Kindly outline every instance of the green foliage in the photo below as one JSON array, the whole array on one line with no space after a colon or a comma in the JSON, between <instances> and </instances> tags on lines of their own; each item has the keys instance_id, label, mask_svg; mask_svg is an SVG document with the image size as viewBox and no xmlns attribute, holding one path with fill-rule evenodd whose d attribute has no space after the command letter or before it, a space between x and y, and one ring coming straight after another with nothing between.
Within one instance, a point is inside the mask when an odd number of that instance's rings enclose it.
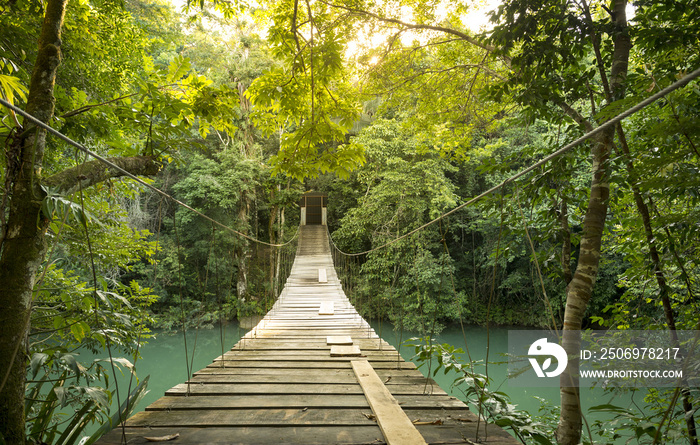
<instances>
[{"instance_id":1,"label":"green foliage","mask_svg":"<svg viewBox=\"0 0 700 445\"><path fill-rule=\"evenodd\" d=\"M281 134L279 152L270 159L275 173L282 172L299 180L331 171L346 178L350 171L365 162L361 146L346 143L345 137L359 115L356 92L348 69L343 62L343 55L347 45L352 22L340 20L322 4L298 8L296 3L275 2L270 5L271 26L268 31L268 40L272 55L278 60L279 65L271 67L267 72L252 83L246 94L254 105L253 119L258 128L266 134Z\"/></svg>"},{"instance_id":2,"label":"green foliage","mask_svg":"<svg viewBox=\"0 0 700 445\"><path fill-rule=\"evenodd\" d=\"M10 75L0 74L0 93L5 100L11 104L14 104L15 100L15 95L22 100L26 100L27 89L21 82L19 78ZM4 70L6 66L3 60L0 60L0 70Z\"/></svg>"},{"instance_id":3,"label":"green foliage","mask_svg":"<svg viewBox=\"0 0 700 445\"><path fill-rule=\"evenodd\" d=\"M414 347L415 351L414 359L419 363L419 367L428 366L428 374L436 375L442 370L444 374L453 373L457 375L452 385L461 391L464 397L463 401L475 407L476 414L484 420L510 430L524 443L547 445L554 444L550 431L551 427L533 419L529 413L518 409L512 404L508 395L501 391L494 391L490 388L491 380L485 375L474 370L483 364L474 362L462 363L456 358L456 354L461 354L465 352L448 344L439 344L429 337L407 339L407 346Z\"/></svg>"},{"instance_id":4,"label":"green foliage","mask_svg":"<svg viewBox=\"0 0 700 445\"><path fill-rule=\"evenodd\" d=\"M482 49L460 39L453 39L441 34L429 34L408 44L402 39L390 39L380 48L372 49L373 58L381 60L376 66L369 67L364 86L365 96L379 102L378 115L396 117L412 132L416 139L448 159L461 162L467 161L478 148L471 143L480 134L493 131L498 127L498 116L506 104L489 100L481 93L494 79L502 74L503 68L498 62L484 56ZM471 33L460 26L461 19L453 15L451 22L460 32Z\"/></svg>"},{"instance_id":5,"label":"green foliage","mask_svg":"<svg viewBox=\"0 0 700 445\"><path fill-rule=\"evenodd\" d=\"M373 125L363 130L352 142L364 146L369 164L353 173L353 179L365 193L353 208L348 209L340 221L340 226L333 234L334 242L343 250L356 251L364 247L377 247L427 222L455 204L454 188L446 176L455 169L435 152L423 147L394 120L377 120ZM425 332L438 328L430 321L436 318L443 318L453 310L447 278L453 267L450 258L443 253L437 226L415 237L402 240L387 249L368 254L360 269L362 281L354 298L358 301L365 301L370 294L375 297L365 310L369 313L377 311L376 315L388 316L398 324Z\"/></svg>"},{"instance_id":6,"label":"green foliage","mask_svg":"<svg viewBox=\"0 0 700 445\"><path fill-rule=\"evenodd\" d=\"M27 439L35 443L69 444L93 442L117 424L113 419L125 418L131 414L135 405L145 393L148 377L142 380L124 402L118 412L109 419L110 406L116 390L110 386L110 376L113 368L125 367L133 374L133 366L129 360L123 358L105 359L96 359L86 366L78 362L78 357L61 349L44 352L36 352L32 355L25 399L25 412L28 420ZM103 427L89 437L86 441L81 438L86 427L95 423L102 423Z\"/></svg>"},{"instance_id":7,"label":"green foliage","mask_svg":"<svg viewBox=\"0 0 700 445\"><path fill-rule=\"evenodd\" d=\"M622 439L639 444L645 444L662 443L681 443L687 440L687 434L683 408L679 406L673 407L670 403L674 396L675 388L650 388L646 389L608 389L607 392L616 397L615 400L633 399L634 394L642 394L644 403L631 403L627 406L622 406L618 403L611 402L591 407L588 412L592 414L605 415L605 420L593 421L591 427L594 433L601 437L608 443L616 443ZM697 390L693 388L691 392L693 397L697 397ZM664 424L660 431L658 430L663 418Z\"/></svg>"},{"instance_id":8,"label":"green foliage","mask_svg":"<svg viewBox=\"0 0 700 445\"><path fill-rule=\"evenodd\" d=\"M62 197L48 194L44 202L44 215L54 219L50 226L50 239L57 257L44 270L34 295L34 304L31 320L31 344L30 381L27 387L26 405L28 438L38 443L77 443L88 425L108 421L110 414L110 407L115 388L109 385L114 365L133 369L129 360L122 358L81 362L79 356L70 352L77 349L106 354L119 353L135 355L139 343L148 337L147 325L153 322L145 311L157 298L150 290L133 281L124 285L115 278L124 270L128 270L135 259L142 255L147 258L155 252L154 244L145 240L148 231L133 230L123 224L124 211L110 206L98 198L106 189L98 187L87 192L86 207ZM90 232L92 255L85 255L86 231ZM145 380L131 396L136 397L145 390ZM96 284L92 279L92 267L101 275Z\"/></svg>"}]
</instances>

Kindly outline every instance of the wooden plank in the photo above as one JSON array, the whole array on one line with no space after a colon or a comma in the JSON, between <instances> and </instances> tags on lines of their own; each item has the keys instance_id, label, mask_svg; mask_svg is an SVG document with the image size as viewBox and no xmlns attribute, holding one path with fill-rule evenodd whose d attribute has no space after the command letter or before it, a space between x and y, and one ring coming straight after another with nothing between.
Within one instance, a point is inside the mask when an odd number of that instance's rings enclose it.
<instances>
[{"instance_id":1,"label":"wooden plank","mask_svg":"<svg viewBox=\"0 0 700 445\"><path fill-rule=\"evenodd\" d=\"M185 395L200 396L223 395L265 394L288 395L311 394L334 394L338 395L363 394L362 388L356 384L345 384L341 383L335 384L323 383L325 384L287 383L206 383L201 383L181 383L166 391L166 395ZM426 389L423 385L407 384L395 384L390 387L392 394L425 394ZM428 394L447 395L438 385L433 387L427 386Z\"/></svg>"},{"instance_id":2,"label":"wooden plank","mask_svg":"<svg viewBox=\"0 0 700 445\"><path fill-rule=\"evenodd\" d=\"M283 363L286 362L310 362L343 361L343 356L329 356L329 351L325 350L322 355L315 353L305 357L303 354L287 355L281 355L279 358L272 355L249 353L242 352L238 354L226 354L224 358L224 362L249 361L270 361ZM365 355L369 361L376 362L396 362L396 357L388 354L383 354L375 352L367 352ZM359 348L356 346L333 346L330 348ZM215 359L216 362L221 361L220 357Z\"/></svg>"},{"instance_id":3,"label":"wooden plank","mask_svg":"<svg viewBox=\"0 0 700 445\"><path fill-rule=\"evenodd\" d=\"M334 310L334 302L332 301L325 301L321 302L320 308L318 312L318 315L334 315L335 311Z\"/></svg>"},{"instance_id":4,"label":"wooden plank","mask_svg":"<svg viewBox=\"0 0 700 445\"><path fill-rule=\"evenodd\" d=\"M326 268L319 268L318 271L318 282L321 283L327 283L328 281Z\"/></svg>"},{"instance_id":5,"label":"wooden plank","mask_svg":"<svg viewBox=\"0 0 700 445\"><path fill-rule=\"evenodd\" d=\"M357 360L351 362L353 369L373 411L376 416L378 424L388 445L427 445L424 439L395 399L384 385L367 360Z\"/></svg>"},{"instance_id":6,"label":"wooden plank","mask_svg":"<svg viewBox=\"0 0 700 445\"><path fill-rule=\"evenodd\" d=\"M342 345L336 345L332 346L331 345L330 354L331 357L358 357L362 355L360 348L356 345L348 345L350 346Z\"/></svg>"},{"instance_id":7,"label":"wooden plank","mask_svg":"<svg viewBox=\"0 0 700 445\"><path fill-rule=\"evenodd\" d=\"M362 390L357 384L205 384L189 384L189 394L194 395L212 395L257 394L295 395L302 394L334 394L338 395L353 394L362 394ZM188 393L188 385L185 383L181 383L166 391L165 395L183 395Z\"/></svg>"},{"instance_id":8,"label":"wooden plank","mask_svg":"<svg viewBox=\"0 0 700 445\"><path fill-rule=\"evenodd\" d=\"M145 427L190 426L213 427L246 426L256 427L296 425L333 426L343 426L375 425L375 420L368 409L358 408L337 407L330 409L308 408L280 408L224 410L202 409L138 412L127 421L127 427ZM476 422L477 418L466 409L451 412L449 416L446 411L439 409L411 410L407 416L408 422L440 423L444 424L456 418L462 418L468 422Z\"/></svg>"},{"instance_id":9,"label":"wooden plank","mask_svg":"<svg viewBox=\"0 0 700 445\"><path fill-rule=\"evenodd\" d=\"M246 383L275 383L298 384L302 383L313 384L353 384L357 382L353 375L341 374L321 374L315 371L312 374L307 371L302 373L292 372L288 372L280 375L268 374L257 375L253 374L248 375L214 374L195 375L190 381L194 384L233 383L237 384ZM390 380L399 383L401 376ZM404 377L403 383L409 383L412 381Z\"/></svg>"},{"instance_id":10,"label":"wooden plank","mask_svg":"<svg viewBox=\"0 0 700 445\"><path fill-rule=\"evenodd\" d=\"M305 372L301 374L295 373L287 373L283 375L263 374L258 375L254 374L239 375L233 374L199 374L190 379L190 384L257 384L261 383L280 384L355 384L357 381L354 375L331 375L318 373L315 369L314 373ZM385 377L379 376L387 386L398 385L426 385L426 378L422 376L391 376ZM439 386L433 380L428 379L427 385Z\"/></svg>"},{"instance_id":11,"label":"wooden plank","mask_svg":"<svg viewBox=\"0 0 700 445\"><path fill-rule=\"evenodd\" d=\"M353 343L353 339L349 336L327 336L326 344L329 345L352 345Z\"/></svg>"},{"instance_id":12,"label":"wooden plank","mask_svg":"<svg viewBox=\"0 0 700 445\"><path fill-rule=\"evenodd\" d=\"M320 445L337 444L380 445L384 442L378 425L364 426L336 426L318 427L310 426L264 427L253 428L247 427L214 427L210 428L178 427L126 428L126 442L130 445L153 445L144 437L160 437L175 434L180 435L171 443L178 444L259 444ZM447 428L443 425L422 425L417 427L429 443L454 444L476 443L476 424L462 423ZM488 426L488 436L484 431L484 423L481 421L479 438L487 445L510 445L518 444L501 429L492 426ZM100 439L100 443L108 445L119 445L123 444L121 428L116 428Z\"/></svg>"},{"instance_id":13,"label":"wooden plank","mask_svg":"<svg viewBox=\"0 0 700 445\"><path fill-rule=\"evenodd\" d=\"M352 382L356 382L353 371L349 367L346 369L317 369L310 373L304 369L266 368L218 368L205 368L194 373L194 378L203 378L210 377L214 378L253 379L257 382L261 379L271 378L280 379L287 377L293 380L300 378L306 378L311 379L318 377L319 379L344 378L352 379ZM386 379L393 383L398 379L409 379L416 382L425 383L426 379L419 371L412 369L405 369L401 370L393 369L374 369L380 377L387 385Z\"/></svg>"},{"instance_id":14,"label":"wooden plank","mask_svg":"<svg viewBox=\"0 0 700 445\"><path fill-rule=\"evenodd\" d=\"M359 349L359 345L334 345L332 346L326 346L322 348L305 350L291 350L287 351L281 350L255 350L245 349L227 352L224 355L224 360L266 360L271 359L280 361L291 360L300 360L305 361L312 360L323 361L327 359L329 351L333 348L338 347L355 347ZM396 353L388 354L386 352L377 350L364 351L367 355L373 359L384 361L387 360L392 360L396 361ZM220 356L214 360L222 360Z\"/></svg>"},{"instance_id":15,"label":"wooden plank","mask_svg":"<svg viewBox=\"0 0 700 445\"><path fill-rule=\"evenodd\" d=\"M332 409L304 408L300 409L258 409L236 410L188 410L141 412L133 416L128 420L127 425L138 427L193 426L212 427L235 426L274 426L295 425L336 426L371 425L376 423L362 413L369 410L358 409L336 408Z\"/></svg>"},{"instance_id":16,"label":"wooden plank","mask_svg":"<svg viewBox=\"0 0 700 445\"><path fill-rule=\"evenodd\" d=\"M179 427L126 428L126 442L130 445L154 444L148 441L143 437L158 437L176 433L180 436L171 443L176 444L254 444L324 445L333 444L381 444L381 432L376 425L370 426L364 426L351 427L312 427L308 426L266 427L253 428L245 427L210 428ZM116 428L101 439L100 443L108 445L122 445L122 432L120 428Z\"/></svg>"},{"instance_id":17,"label":"wooden plank","mask_svg":"<svg viewBox=\"0 0 700 445\"><path fill-rule=\"evenodd\" d=\"M223 362L226 367L233 368L241 367L244 368L275 368L298 369L351 369L350 360L342 360L338 359L331 361L329 356L329 361L322 362L314 361L286 361L282 362L257 360L227 361ZM394 359L393 361L376 362L372 363L375 369L416 369L416 365L411 362L398 362ZM207 366L207 368L221 368L221 363L217 362Z\"/></svg>"},{"instance_id":18,"label":"wooden plank","mask_svg":"<svg viewBox=\"0 0 700 445\"><path fill-rule=\"evenodd\" d=\"M313 407L326 409L343 408L359 408L370 409L365 394L346 395L340 398L336 395L320 394L304 394L291 397L278 396L273 394L260 394L258 395L231 395L225 396L219 395L203 397L164 396L154 402L145 409L149 411L188 409L230 409L259 408L295 408L300 409ZM465 404L452 396L397 395L396 395L395 396L402 408L406 410L436 408L447 410L465 410Z\"/></svg>"},{"instance_id":19,"label":"wooden plank","mask_svg":"<svg viewBox=\"0 0 700 445\"><path fill-rule=\"evenodd\" d=\"M251 338L244 340L239 344L247 350L291 351L293 350L302 351L316 349L328 349L327 346L334 344L357 344L362 350L366 349L388 351L396 351L393 346L383 340L376 339L358 338L354 339L346 335L344 336L326 336L325 338L313 337L306 339L295 337L286 338L278 337L274 339L266 338ZM238 350L239 346L233 346L231 350L235 349Z\"/></svg>"}]
</instances>

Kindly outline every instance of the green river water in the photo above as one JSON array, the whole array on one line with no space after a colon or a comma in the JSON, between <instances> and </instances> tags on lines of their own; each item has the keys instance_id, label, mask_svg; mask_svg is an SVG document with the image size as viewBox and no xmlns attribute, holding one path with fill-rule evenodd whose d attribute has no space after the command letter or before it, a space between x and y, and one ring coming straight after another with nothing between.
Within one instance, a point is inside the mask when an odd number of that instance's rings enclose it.
<instances>
[{"instance_id":1,"label":"green river water","mask_svg":"<svg viewBox=\"0 0 700 445\"><path fill-rule=\"evenodd\" d=\"M177 384L186 381L187 374L184 343L182 333L170 334L155 332L155 337L150 339L141 349L142 358L135 363L136 374L141 378L150 375L149 391L137 408L137 412L142 410L157 399L163 396L164 392ZM506 376L507 364L497 363L506 361L503 355L507 349L507 327L496 327L489 330L489 375L493 380L492 389L503 391L509 395L513 404L533 415L537 415L541 404L537 398L545 399L555 406L559 403L559 388L526 388L509 386ZM205 367L222 353L221 332L220 327L195 331L189 331L187 337L189 359L193 361L191 370L196 371ZM458 324L447 328L435 339L441 343L449 343L465 350L464 337L467 338L469 351L473 360L484 362L486 354L486 328L466 325L464 335ZM625 401L614 401L600 389L592 389L582 388L581 393L584 412L591 406L609 403L626 406L632 403L628 395ZM404 343L411 337L418 335L413 332L396 332L390 324L371 323L375 330L388 342L398 348L400 338ZM227 323L223 331L225 338L224 349L228 350L247 332L236 323ZM443 389L455 396L464 400L463 396L458 388L451 388L455 375L446 375L441 371L434 378ZM118 379L122 400L127 391L129 380L127 376L123 376ZM404 359L410 360L415 350L404 345L399 349ZM604 420L599 416L588 416L587 421ZM82 354L82 360L94 358L91 354ZM482 366L475 371L485 373ZM624 438L614 443L625 443ZM467 363L468 359L464 353L463 360ZM421 368L424 374L428 371ZM636 397L641 399L641 394Z\"/></svg>"}]
</instances>

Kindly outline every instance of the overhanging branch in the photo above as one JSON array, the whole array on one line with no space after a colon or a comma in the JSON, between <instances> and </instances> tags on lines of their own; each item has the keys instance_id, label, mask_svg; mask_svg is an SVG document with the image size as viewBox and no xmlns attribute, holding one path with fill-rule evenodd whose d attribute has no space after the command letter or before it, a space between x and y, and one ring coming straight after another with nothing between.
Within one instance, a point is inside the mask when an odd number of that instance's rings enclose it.
<instances>
[{"instance_id":1,"label":"overhanging branch","mask_svg":"<svg viewBox=\"0 0 700 445\"><path fill-rule=\"evenodd\" d=\"M54 192L63 195L68 195L78 191L78 190L87 188L109 179L125 176L125 173L113 167L106 165L100 161L96 160L86 162L75 167L67 169L44 179L43 184L53 189ZM133 157L120 157L108 158L109 161L129 173L139 176L153 176L158 173L161 167L160 163L156 161L154 157L148 156L135 156Z\"/></svg>"}]
</instances>

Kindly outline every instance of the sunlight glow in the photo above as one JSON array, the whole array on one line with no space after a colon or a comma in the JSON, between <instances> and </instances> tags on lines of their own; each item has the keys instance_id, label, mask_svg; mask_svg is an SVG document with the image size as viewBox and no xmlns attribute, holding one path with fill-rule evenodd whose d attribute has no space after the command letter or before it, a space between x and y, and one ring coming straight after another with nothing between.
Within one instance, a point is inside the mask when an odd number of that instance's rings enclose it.
<instances>
[{"instance_id":1,"label":"sunlight glow","mask_svg":"<svg viewBox=\"0 0 700 445\"><path fill-rule=\"evenodd\" d=\"M366 25L357 31L356 38L349 42L345 54L347 60L357 60L360 55L384 45L391 37L395 31L391 28L385 26L379 30L370 28ZM459 18L472 32L477 33L491 28L487 14L498 7L500 0L486 0L473 3L471 11ZM400 34L401 42L408 47L415 41L422 43L427 42L426 34L409 30ZM436 25L446 20L449 14L448 5L442 2L436 9ZM413 9L406 6L400 6L400 20L408 24L413 22ZM374 65L379 61L379 56L374 55L365 64Z\"/></svg>"}]
</instances>

